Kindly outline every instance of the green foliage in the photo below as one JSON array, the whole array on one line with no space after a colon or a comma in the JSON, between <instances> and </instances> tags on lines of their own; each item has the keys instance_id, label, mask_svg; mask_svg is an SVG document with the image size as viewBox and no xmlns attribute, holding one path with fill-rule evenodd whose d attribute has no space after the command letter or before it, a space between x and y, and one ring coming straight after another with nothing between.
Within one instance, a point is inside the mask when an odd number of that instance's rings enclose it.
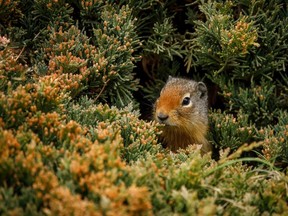
<instances>
[{"instance_id":1,"label":"green foliage","mask_svg":"<svg viewBox=\"0 0 288 216\"><path fill-rule=\"evenodd\" d=\"M172 214L189 215L194 214L219 215L227 213L236 215L253 214L269 214L273 212L281 214L283 209L288 209L284 200L279 200L278 196L283 196L285 193L284 185L287 184L287 177L282 173L260 169L257 171L250 167L243 165L237 160L227 160L225 154L222 155L222 160L219 164L210 161L209 157L201 157L198 150L191 148L185 152L182 152L176 155L165 155L159 154L139 161L133 165L133 172L136 176L135 181L140 185L146 185L150 188L151 192L152 201L155 205L154 210L155 215L168 215ZM269 204L262 204L264 198ZM273 180L277 185L271 186Z\"/></svg>"},{"instance_id":2,"label":"green foliage","mask_svg":"<svg viewBox=\"0 0 288 216\"><path fill-rule=\"evenodd\" d=\"M209 133L210 139L213 143L214 146L224 148L230 148L231 150L235 150L245 143L249 143L255 140L257 131L254 125L249 120L247 115L240 112L235 117L231 114L223 113L220 111L216 111L214 112L210 112L209 118L210 122L210 131Z\"/></svg>"},{"instance_id":3,"label":"green foliage","mask_svg":"<svg viewBox=\"0 0 288 216\"><path fill-rule=\"evenodd\" d=\"M21 4L24 15L22 21L25 25L20 27L16 26L12 28L8 26L3 27L11 37L20 48L26 51L29 58L29 62L33 62L37 67L30 68L38 75L57 73L74 74L69 77L66 76L65 80L79 86L72 91L70 96L75 97L81 94L89 95L97 100L103 101L115 104L120 107L122 107L134 101L132 93L138 89L138 80L134 78L133 68L135 62L139 61L139 54L134 54L141 44L136 33L136 20L132 15L131 10L128 5L122 5L109 4L103 1L102 3L87 1L80 4L70 4L65 1L58 1L47 0L43 1L37 1L30 7ZM95 11L95 8L100 8L97 11L97 20L93 21L93 25L85 19L90 10ZM72 19L73 12L82 9L80 18L84 18L78 21ZM10 33L17 32L17 36ZM28 51L34 53L29 56ZM36 19L35 23L31 22Z\"/></svg>"},{"instance_id":4,"label":"green foliage","mask_svg":"<svg viewBox=\"0 0 288 216\"><path fill-rule=\"evenodd\" d=\"M94 34L93 41L97 49L98 56L92 59L93 63L93 67L96 73L100 73L103 84L102 85L102 89L106 88L109 89L104 92L104 97L105 99L109 98L112 103L122 107L133 101L132 92L138 90L138 80L134 79L134 74L132 73L134 66L134 62L138 61L139 57L133 56L134 51L139 48L140 42L135 31L136 30L135 21L136 21L131 14L131 9L127 6L123 6L117 10L114 6L107 5L101 14L101 23L96 30L94 27ZM93 82L90 85L91 87L98 84Z\"/></svg>"},{"instance_id":5,"label":"green foliage","mask_svg":"<svg viewBox=\"0 0 288 216\"><path fill-rule=\"evenodd\" d=\"M73 11L73 8L63 0L52 1L50 0L36 0L34 4L33 5L33 19L38 20L38 24L42 27L42 26L46 28L47 24L53 25L53 27L66 26L66 27L70 25L73 21L71 15Z\"/></svg>"},{"instance_id":6,"label":"green foliage","mask_svg":"<svg viewBox=\"0 0 288 216\"><path fill-rule=\"evenodd\" d=\"M199 6L201 12L206 16L207 20L204 22L200 20L195 22L196 27L195 31L192 35L193 39L187 40L188 45L190 45L190 52L193 52L187 56L195 58L196 63L202 65L207 69L208 67L211 72L214 72L214 76L231 67L239 66L241 61L247 54L249 50L259 46L257 42L257 32L253 22L249 22L245 16L240 16L237 20L233 21L233 11L231 10L232 4L231 2L225 3L220 3L209 1ZM192 59L187 58L186 63L189 67L192 63Z\"/></svg>"},{"instance_id":7,"label":"green foliage","mask_svg":"<svg viewBox=\"0 0 288 216\"><path fill-rule=\"evenodd\" d=\"M287 59L288 19L286 2L282 0L192 1L136 1L132 0L110 1L19 0L15 1L0 1L0 206L0 215L285 215L288 211L287 189L288 185L287 171L288 159L288 125L287 102L288 94ZM209 113L210 128L208 139L219 151L219 161L212 160L210 154L200 155L199 145L192 145L175 153L170 152L162 147L157 138L162 126L152 121L143 120L136 103L143 105L147 100L153 104L168 76L180 74L203 80L219 92L212 93L216 98L211 98L213 108L217 102L220 109L211 109Z\"/></svg>"},{"instance_id":8,"label":"green foliage","mask_svg":"<svg viewBox=\"0 0 288 216\"><path fill-rule=\"evenodd\" d=\"M6 24L11 24L21 17L22 14L18 7L20 0L12 1L6 1L4 0L0 2L0 29L4 28L3 27L2 23L8 25Z\"/></svg>"},{"instance_id":9,"label":"green foliage","mask_svg":"<svg viewBox=\"0 0 288 216\"><path fill-rule=\"evenodd\" d=\"M0 79L1 77L0 84L0 90L7 93L8 89L15 89L19 84L23 83L26 79L27 66L21 64L18 59L20 57L16 55L15 50L10 47L9 46L10 40L4 37L0 37Z\"/></svg>"},{"instance_id":10,"label":"green foliage","mask_svg":"<svg viewBox=\"0 0 288 216\"><path fill-rule=\"evenodd\" d=\"M153 54L157 54L157 55L161 54L168 57L172 60L173 60L173 56L177 56L182 57L181 52L180 54L181 48L181 44L180 40L178 41L177 42L177 37L175 37L176 30L177 29L173 28L171 20L169 18L165 18L162 23L156 22L153 27L153 35L147 40L147 44L144 45L145 47L144 51L152 52Z\"/></svg>"},{"instance_id":11,"label":"green foliage","mask_svg":"<svg viewBox=\"0 0 288 216\"><path fill-rule=\"evenodd\" d=\"M287 55L287 46L285 42L287 39L287 25L283 24L288 22L287 17L281 5L281 1L256 1L248 4L243 2L244 6L240 3L238 4L242 7L241 13L237 13L237 3L232 3L230 0L225 3L219 3L216 1L209 1L205 4L203 1L199 7L201 11L206 17L206 21L195 21L196 30L192 38L188 41L191 45L191 52L196 64L203 65L205 70L209 71L210 78L214 81L215 78L220 75L230 75L233 79L248 80L253 77L257 78L265 74L266 77L277 77L277 73L285 71ZM192 59L187 59L188 64Z\"/></svg>"},{"instance_id":12,"label":"green foliage","mask_svg":"<svg viewBox=\"0 0 288 216\"><path fill-rule=\"evenodd\" d=\"M276 95L276 86L272 82L266 81L263 78L261 82L258 86L252 79L250 87L248 88L241 87L235 88L234 84L228 82L227 86L222 86L223 92L223 96L227 101L227 105L232 112L236 110L244 113L248 115L249 120L255 123L258 127L262 126L266 126L268 124L273 124L277 119L279 115L280 106L280 102Z\"/></svg>"},{"instance_id":13,"label":"green foliage","mask_svg":"<svg viewBox=\"0 0 288 216\"><path fill-rule=\"evenodd\" d=\"M134 57L133 54L138 47L140 43L135 32L134 19L129 8L124 6L118 10L108 4L102 11L100 23L93 30L94 35L90 39L75 26L72 26L64 32L62 27L58 28L51 28L49 36L51 37L46 41L44 49L42 48L38 66L38 73L42 74L45 73L51 74L55 73L60 74L70 74L68 79L78 85L74 92L71 92L71 96L74 97L80 94L96 95L95 100L99 99L115 104L120 107L122 107L133 101L132 92L136 91L138 87L138 80L133 78L133 70L134 66L133 62L137 61L139 57Z\"/></svg>"},{"instance_id":14,"label":"green foliage","mask_svg":"<svg viewBox=\"0 0 288 216\"><path fill-rule=\"evenodd\" d=\"M67 120L73 120L87 127L88 132L87 136L93 141L99 139L99 136L98 129L95 129L96 126L103 127L110 127L114 129L112 130L119 131L123 141L124 148L122 152L123 157L126 162L131 162L143 157L148 153L155 153L160 149L156 145L157 135L159 135L159 130L157 124L154 122L148 123L142 120L139 120L139 114L133 110L131 105L120 110L115 107L110 108L106 105L99 104L98 106L94 105L92 100L86 98L82 98L77 104L68 104L66 110L67 108Z\"/></svg>"},{"instance_id":15,"label":"green foliage","mask_svg":"<svg viewBox=\"0 0 288 216\"><path fill-rule=\"evenodd\" d=\"M1 161L1 177L0 186L3 193L1 200L12 204L1 206L0 212L9 214L15 211L25 214L47 214L47 210L52 214L81 214L85 212L104 214L105 212L111 214L120 213L121 215L134 214L138 212L151 212L151 207L147 189L143 187L137 187L131 184L132 177L129 173L125 161L136 160L135 156L140 158L153 149L156 144L156 124L142 121L138 128L139 120L137 114L132 112L130 107L121 111L115 108L111 109L106 105L93 105L93 101L83 98L80 107L83 115L91 117L97 112L95 123L88 128L89 123L82 124L72 120L74 110L77 110L77 105L66 111L65 107L69 107L66 98L68 94L65 94L67 90L64 85L60 88L55 81L50 75L46 75L36 83L20 86L6 95L2 92L0 105L1 111L0 147ZM27 195L31 194L28 200ZM131 125L126 125L128 121ZM123 208L125 204L128 208Z\"/></svg>"},{"instance_id":16,"label":"green foliage","mask_svg":"<svg viewBox=\"0 0 288 216\"><path fill-rule=\"evenodd\" d=\"M288 125L288 115L286 111L281 111L279 114L279 121L276 125L270 126L266 128L259 131L259 135L264 139L264 146L263 153L265 158L270 161L279 163L280 166L284 166L284 168L286 163L287 165L288 159L288 153L287 155L288 148L287 139L288 131L287 133Z\"/></svg>"}]
</instances>

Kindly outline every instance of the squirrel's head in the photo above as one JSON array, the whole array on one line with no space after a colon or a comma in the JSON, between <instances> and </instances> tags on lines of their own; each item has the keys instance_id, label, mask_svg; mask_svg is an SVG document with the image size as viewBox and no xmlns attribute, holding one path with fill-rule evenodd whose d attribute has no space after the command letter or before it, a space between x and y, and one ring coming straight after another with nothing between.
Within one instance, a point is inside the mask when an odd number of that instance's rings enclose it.
<instances>
[{"instance_id":1,"label":"squirrel's head","mask_svg":"<svg viewBox=\"0 0 288 216\"><path fill-rule=\"evenodd\" d=\"M167 82L161 91L160 96L157 100L155 104L154 115L155 120L168 126L182 127L191 128L194 124L194 126L201 122L202 123L207 123L207 115L208 106L207 101L208 97L206 85L202 82L196 82L196 81L179 78L174 78L169 76L169 78Z\"/></svg>"}]
</instances>

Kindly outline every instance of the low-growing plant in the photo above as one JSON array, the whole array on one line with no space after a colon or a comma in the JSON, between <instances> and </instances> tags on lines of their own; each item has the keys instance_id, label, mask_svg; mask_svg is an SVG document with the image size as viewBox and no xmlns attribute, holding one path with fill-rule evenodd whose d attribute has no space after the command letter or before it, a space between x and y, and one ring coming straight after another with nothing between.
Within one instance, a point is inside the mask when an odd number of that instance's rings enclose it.
<instances>
[{"instance_id":1,"label":"low-growing plant","mask_svg":"<svg viewBox=\"0 0 288 216\"><path fill-rule=\"evenodd\" d=\"M287 66L287 4L280 0L233 1L159 1L155 0L143 1L76 1L50 0L20 1L0 1L0 215L286 215L288 210L287 187L288 144L287 140L288 117L286 107L288 78L285 74ZM188 148L173 152L162 147L158 137L163 126L155 122L143 119L137 105L145 103L144 97L153 103L168 76L180 74L186 70L188 77L210 80L207 86L219 91L214 93L209 114L210 127L208 137L218 156L216 161L212 152L201 156L200 146L192 143ZM214 99L221 109L214 109ZM140 94L137 90L141 84L143 88Z\"/></svg>"}]
</instances>

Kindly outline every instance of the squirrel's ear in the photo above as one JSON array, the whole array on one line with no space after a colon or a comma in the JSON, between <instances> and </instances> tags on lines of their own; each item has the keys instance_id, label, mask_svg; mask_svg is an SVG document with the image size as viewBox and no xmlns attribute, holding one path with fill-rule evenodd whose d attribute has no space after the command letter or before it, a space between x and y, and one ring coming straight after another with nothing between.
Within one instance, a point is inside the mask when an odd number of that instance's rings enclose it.
<instances>
[{"instance_id":1,"label":"squirrel's ear","mask_svg":"<svg viewBox=\"0 0 288 216\"><path fill-rule=\"evenodd\" d=\"M206 85L202 82L198 82L197 85L197 89L199 93L199 96L200 98L207 97L207 89Z\"/></svg>"},{"instance_id":2,"label":"squirrel's ear","mask_svg":"<svg viewBox=\"0 0 288 216\"><path fill-rule=\"evenodd\" d=\"M173 78L170 74L168 77L168 78L167 82L171 81Z\"/></svg>"}]
</instances>

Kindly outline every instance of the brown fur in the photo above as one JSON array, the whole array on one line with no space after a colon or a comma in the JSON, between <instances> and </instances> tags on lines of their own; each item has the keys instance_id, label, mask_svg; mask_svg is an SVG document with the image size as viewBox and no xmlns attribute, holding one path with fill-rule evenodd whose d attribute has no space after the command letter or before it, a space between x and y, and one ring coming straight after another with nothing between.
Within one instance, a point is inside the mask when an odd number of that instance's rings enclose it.
<instances>
[{"instance_id":1,"label":"brown fur","mask_svg":"<svg viewBox=\"0 0 288 216\"><path fill-rule=\"evenodd\" d=\"M181 148L185 148L191 144L202 144L201 153L203 154L210 151L211 147L206 138L208 128L207 107L207 95L205 97L201 96L197 87L198 83L192 80L187 80L176 78L170 78L161 93L155 105L155 119L160 122L165 124L162 135L163 140L165 145L173 151L175 151ZM191 98L192 105L182 106L183 97L188 94ZM169 117L163 121L157 117L160 113Z\"/></svg>"}]
</instances>

